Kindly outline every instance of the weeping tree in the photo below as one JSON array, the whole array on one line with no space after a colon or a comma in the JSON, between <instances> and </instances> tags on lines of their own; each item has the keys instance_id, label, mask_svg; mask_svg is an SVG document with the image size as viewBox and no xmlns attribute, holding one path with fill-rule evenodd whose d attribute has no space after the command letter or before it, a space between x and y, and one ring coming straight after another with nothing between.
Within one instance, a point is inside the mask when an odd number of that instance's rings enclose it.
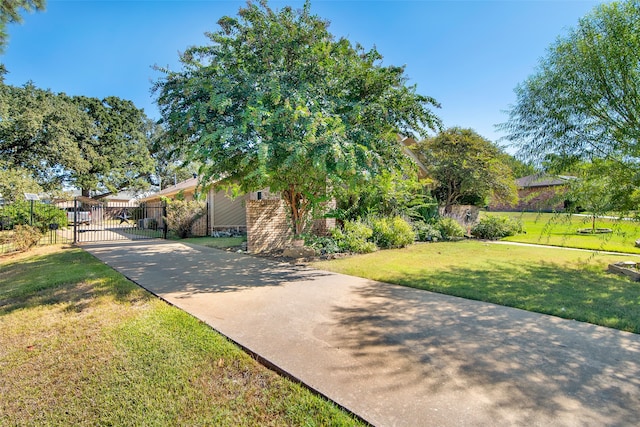
<instances>
[{"instance_id":1,"label":"weeping tree","mask_svg":"<svg viewBox=\"0 0 640 427\"><path fill-rule=\"evenodd\" d=\"M237 17L224 17L218 21L219 30L207 34L211 44L187 49L180 57L182 69L178 71L157 68L165 74L154 86L170 146L183 153L188 160L201 162L200 175L205 182L212 179L233 183L242 193L269 187L272 192L279 192L288 208L294 233L303 232L314 210L328 199L332 188L349 185L381 172L398 168L405 161L397 134L426 136L427 129L439 129L440 121L430 110L438 105L433 98L417 94L415 86L408 86L403 67L382 66L382 57L375 49L367 50L342 38L337 40L330 34L328 22L312 14L308 1L300 11L287 7L278 11L272 10L264 0L240 9Z\"/></svg>"},{"instance_id":2,"label":"weeping tree","mask_svg":"<svg viewBox=\"0 0 640 427\"><path fill-rule=\"evenodd\" d=\"M498 126L508 134L506 138L516 146L520 157L541 165L550 157L586 162L603 161L607 167L589 168L589 176L583 178L597 181L605 176L612 189L625 188L628 195L640 184L640 24L640 0L628 0L599 5L589 14L581 19L576 27L560 38L551 46L535 72L515 89L517 100L510 108L508 121ZM632 209L636 207L627 204L635 198L623 197L617 199L617 209Z\"/></svg>"}]
</instances>

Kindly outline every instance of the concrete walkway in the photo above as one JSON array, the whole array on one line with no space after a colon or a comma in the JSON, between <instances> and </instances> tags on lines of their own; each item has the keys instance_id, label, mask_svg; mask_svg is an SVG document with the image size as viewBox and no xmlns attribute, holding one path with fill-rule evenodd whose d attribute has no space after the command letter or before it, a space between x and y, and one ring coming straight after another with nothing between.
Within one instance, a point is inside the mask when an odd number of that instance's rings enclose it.
<instances>
[{"instance_id":1,"label":"concrete walkway","mask_svg":"<svg viewBox=\"0 0 640 427\"><path fill-rule=\"evenodd\" d=\"M230 338L376 426L494 426L498 425L549 426L594 426L637 425L640 419L640 336L583 323L358 278L279 263L250 256L165 241L140 241L82 245L86 250L148 290L197 317Z\"/></svg>"}]
</instances>

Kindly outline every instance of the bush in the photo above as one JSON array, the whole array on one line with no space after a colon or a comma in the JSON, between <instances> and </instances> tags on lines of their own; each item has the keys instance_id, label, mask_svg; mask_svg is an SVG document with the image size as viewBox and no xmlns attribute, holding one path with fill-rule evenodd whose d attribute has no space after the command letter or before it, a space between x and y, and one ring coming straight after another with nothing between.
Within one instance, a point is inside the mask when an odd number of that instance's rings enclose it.
<instances>
[{"instance_id":1,"label":"bush","mask_svg":"<svg viewBox=\"0 0 640 427\"><path fill-rule=\"evenodd\" d=\"M203 202L193 201L188 201L178 199L174 200L167 200L167 221L168 229L174 232L180 238L190 237L193 224L206 213L206 207Z\"/></svg>"},{"instance_id":2,"label":"bush","mask_svg":"<svg viewBox=\"0 0 640 427\"><path fill-rule=\"evenodd\" d=\"M16 250L21 252L29 249L36 245L42 237L43 233L36 227L31 226L27 225L16 225L13 232L12 241L13 245Z\"/></svg>"},{"instance_id":3,"label":"bush","mask_svg":"<svg viewBox=\"0 0 640 427\"><path fill-rule=\"evenodd\" d=\"M509 236L517 234L522 232L522 225L520 221L503 216L485 216L472 229L472 233L475 237L480 239L497 240Z\"/></svg>"},{"instance_id":4,"label":"bush","mask_svg":"<svg viewBox=\"0 0 640 427\"><path fill-rule=\"evenodd\" d=\"M14 226L19 225L31 225L37 228L43 233L49 230L49 225L55 223L63 227L67 225L67 219L66 212L56 206L43 203L34 203L32 212L31 202L27 201L16 201L0 210L0 217L2 217L3 229L10 229Z\"/></svg>"},{"instance_id":5,"label":"bush","mask_svg":"<svg viewBox=\"0 0 640 427\"><path fill-rule=\"evenodd\" d=\"M436 228L440 231L441 235L444 240L453 240L464 237L465 231L461 225L454 219L449 217L441 217L436 224Z\"/></svg>"},{"instance_id":6,"label":"bush","mask_svg":"<svg viewBox=\"0 0 640 427\"><path fill-rule=\"evenodd\" d=\"M368 253L376 251L378 249L374 242L368 241L373 235L373 230L361 221L345 221L342 229L336 228L332 230L332 236L341 250L346 252L361 253Z\"/></svg>"},{"instance_id":7,"label":"bush","mask_svg":"<svg viewBox=\"0 0 640 427\"><path fill-rule=\"evenodd\" d=\"M421 221L417 221L412 224L415 235L417 240L423 242L427 242L431 241L435 242L442 239L442 235L440 231L437 227L432 224Z\"/></svg>"},{"instance_id":8,"label":"bush","mask_svg":"<svg viewBox=\"0 0 640 427\"><path fill-rule=\"evenodd\" d=\"M399 248L404 247L414 242L415 238L415 234L410 224L398 215L392 218L385 217L379 218L372 218L369 222L373 232L372 238L374 243L381 248Z\"/></svg>"}]
</instances>

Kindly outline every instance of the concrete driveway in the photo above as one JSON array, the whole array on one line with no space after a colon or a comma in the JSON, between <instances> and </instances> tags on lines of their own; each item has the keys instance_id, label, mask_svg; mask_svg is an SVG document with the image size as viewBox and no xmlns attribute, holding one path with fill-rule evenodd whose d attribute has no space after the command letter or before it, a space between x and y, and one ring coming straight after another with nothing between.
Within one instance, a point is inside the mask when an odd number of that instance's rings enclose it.
<instances>
[{"instance_id":1,"label":"concrete driveway","mask_svg":"<svg viewBox=\"0 0 640 427\"><path fill-rule=\"evenodd\" d=\"M140 241L81 245L87 251L153 293L202 320L239 344L376 426L490 426L501 425L546 426L610 426L637 425L640 419L640 335L505 307L275 262L246 255L164 241Z\"/></svg>"}]
</instances>

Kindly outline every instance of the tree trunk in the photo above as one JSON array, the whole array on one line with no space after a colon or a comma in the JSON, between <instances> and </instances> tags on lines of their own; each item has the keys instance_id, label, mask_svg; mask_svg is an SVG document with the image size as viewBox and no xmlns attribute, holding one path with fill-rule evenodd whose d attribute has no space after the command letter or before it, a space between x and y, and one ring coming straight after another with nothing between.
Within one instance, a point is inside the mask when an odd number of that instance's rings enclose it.
<instances>
[{"instance_id":1,"label":"tree trunk","mask_svg":"<svg viewBox=\"0 0 640 427\"><path fill-rule=\"evenodd\" d=\"M283 197L289 208L292 228L295 235L299 235L303 233L305 224L307 203L305 202L304 197L301 193L297 191L294 184L290 184L288 190L283 191Z\"/></svg>"}]
</instances>

